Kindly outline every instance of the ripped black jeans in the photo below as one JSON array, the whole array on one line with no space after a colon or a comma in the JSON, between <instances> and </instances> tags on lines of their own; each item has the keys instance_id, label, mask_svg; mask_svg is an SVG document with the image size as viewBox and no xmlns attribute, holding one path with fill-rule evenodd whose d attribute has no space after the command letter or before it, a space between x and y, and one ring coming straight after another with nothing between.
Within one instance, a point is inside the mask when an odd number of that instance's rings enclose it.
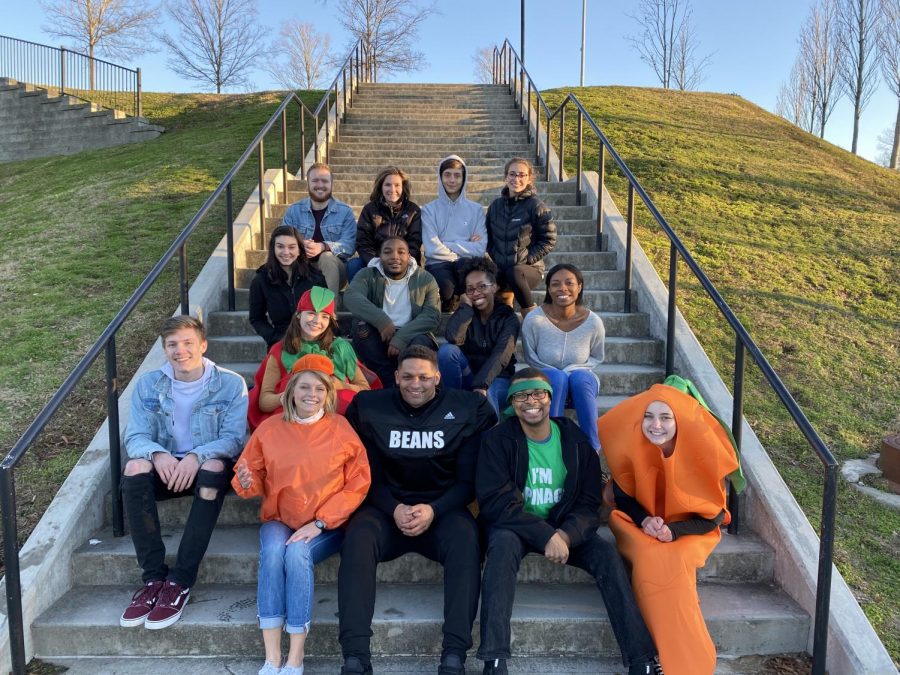
<instances>
[{"instance_id":1,"label":"ripped black jeans","mask_svg":"<svg viewBox=\"0 0 900 675\"><path fill-rule=\"evenodd\" d=\"M184 587L191 587L195 584L199 566L205 554L232 476L232 463L226 460L222 460L226 467L221 473L200 469L192 486L180 493L170 490L155 471L131 476L123 476L122 483L124 509L138 562L143 571L142 581L171 580ZM175 564L170 570L165 561L166 549L162 538L156 501L193 495L193 502L182 533ZM201 488L216 489L215 499L204 499L199 496Z\"/></svg>"}]
</instances>

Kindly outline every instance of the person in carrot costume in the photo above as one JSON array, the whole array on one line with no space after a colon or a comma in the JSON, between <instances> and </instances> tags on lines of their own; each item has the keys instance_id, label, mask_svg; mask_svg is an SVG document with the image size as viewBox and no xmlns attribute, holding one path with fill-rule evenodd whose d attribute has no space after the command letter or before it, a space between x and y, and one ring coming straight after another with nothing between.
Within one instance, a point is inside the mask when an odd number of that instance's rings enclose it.
<instances>
[{"instance_id":1,"label":"person in carrot costume","mask_svg":"<svg viewBox=\"0 0 900 675\"><path fill-rule=\"evenodd\" d=\"M627 399L605 414L598 422L599 438L611 472L615 507L608 521L621 553L632 565L632 586L638 604L657 647L665 675L711 675L716 669L716 651L701 612L696 586L696 570L702 566L720 539L720 526L731 521L726 506L725 478L738 469L736 454L726 430L696 399L668 385L656 384L647 391Z\"/></svg>"},{"instance_id":2,"label":"person in carrot costume","mask_svg":"<svg viewBox=\"0 0 900 675\"><path fill-rule=\"evenodd\" d=\"M331 360L321 354L307 354L298 360L283 395L284 410L282 415L265 419L252 435L236 465L232 486L241 498L261 496L260 556L257 600L259 623L267 656L259 675L302 675L305 640L309 629L313 605L313 567L338 551L343 539L343 525L365 498L372 481L366 451L357 435L345 418L335 413L334 367ZM282 628L289 634L290 644L287 660L282 664L281 645Z\"/></svg>"}]
</instances>

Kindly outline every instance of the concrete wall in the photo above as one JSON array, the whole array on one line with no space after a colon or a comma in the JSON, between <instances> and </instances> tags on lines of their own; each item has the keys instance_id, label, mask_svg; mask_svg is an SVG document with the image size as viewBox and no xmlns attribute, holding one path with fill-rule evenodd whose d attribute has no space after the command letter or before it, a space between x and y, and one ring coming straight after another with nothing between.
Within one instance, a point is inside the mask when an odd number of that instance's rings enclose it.
<instances>
[{"instance_id":1,"label":"concrete wall","mask_svg":"<svg viewBox=\"0 0 900 675\"><path fill-rule=\"evenodd\" d=\"M72 154L87 150L143 141L157 137L164 129L141 118L126 118L121 112L101 109L68 96L48 97L46 91L5 79L0 79L0 162Z\"/></svg>"}]
</instances>

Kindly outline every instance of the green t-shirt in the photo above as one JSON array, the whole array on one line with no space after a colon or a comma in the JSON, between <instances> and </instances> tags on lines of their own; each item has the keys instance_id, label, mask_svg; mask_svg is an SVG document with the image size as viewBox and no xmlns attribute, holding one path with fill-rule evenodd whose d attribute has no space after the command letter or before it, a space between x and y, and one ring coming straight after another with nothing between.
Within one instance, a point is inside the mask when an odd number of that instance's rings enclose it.
<instances>
[{"instance_id":1,"label":"green t-shirt","mask_svg":"<svg viewBox=\"0 0 900 675\"><path fill-rule=\"evenodd\" d=\"M567 472L562 456L560 431L557 424L551 421L551 435L544 443L527 439L529 458L529 463L524 492L524 510L545 519L553 507L560 501Z\"/></svg>"}]
</instances>

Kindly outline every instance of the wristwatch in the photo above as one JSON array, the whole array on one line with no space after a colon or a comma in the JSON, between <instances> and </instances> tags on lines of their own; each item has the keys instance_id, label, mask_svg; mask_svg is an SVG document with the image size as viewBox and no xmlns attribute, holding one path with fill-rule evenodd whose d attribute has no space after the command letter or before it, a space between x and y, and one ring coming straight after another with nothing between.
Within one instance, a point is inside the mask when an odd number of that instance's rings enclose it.
<instances>
[{"instance_id":1,"label":"wristwatch","mask_svg":"<svg viewBox=\"0 0 900 675\"><path fill-rule=\"evenodd\" d=\"M326 525L324 521L317 519L314 522L314 524L317 528L321 530L325 530L326 529Z\"/></svg>"}]
</instances>

